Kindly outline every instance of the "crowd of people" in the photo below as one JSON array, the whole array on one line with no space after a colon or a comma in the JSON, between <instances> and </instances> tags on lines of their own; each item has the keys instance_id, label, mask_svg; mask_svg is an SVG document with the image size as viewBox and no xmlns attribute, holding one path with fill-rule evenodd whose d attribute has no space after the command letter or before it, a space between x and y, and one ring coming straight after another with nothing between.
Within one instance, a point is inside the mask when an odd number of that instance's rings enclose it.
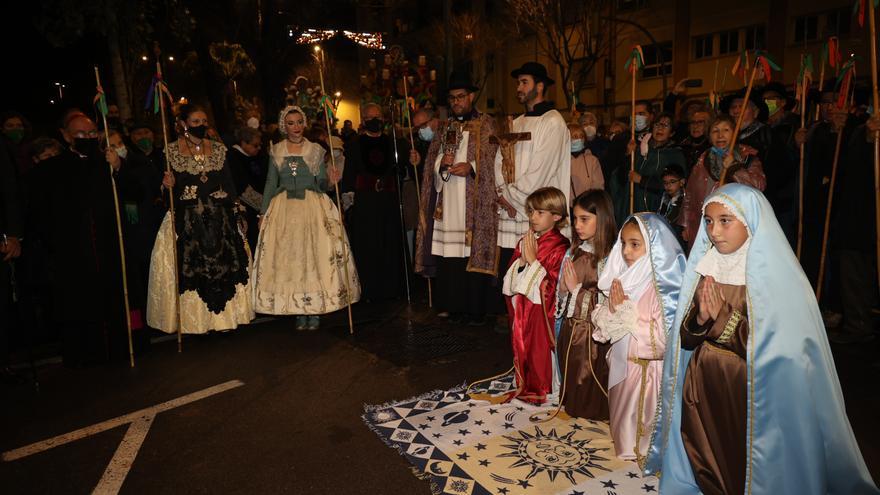
<instances>
[{"instance_id":1,"label":"crowd of people","mask_svg":"<svg viewBox=\"0 0 880 495\"><path fill-rule=\"evenodd\" d=\"M523 114L496 118L476 109L477 86L461 71L450 74L444 117L429 107L415 111L407 131L378 104L363 105L360 128L327 129L297 106L287 105L272 123L250 118L226 140L215 132L204 109L188 104L176 109L168 146L150 124L121 123L112 106L105 130L80 109L66 111L50 135L35 137L22 113L4 114L0 150L1 315L10 320L15 305L18 325L5 324L0 357L7 366L9 331L58 330L65 364L78 367L126 352L126 319L142 347L147 328L192 334L232 330L262 314L295 316L296 330L318 330L321 317L362 300L376 302L402 297L411 273L431 279L436 316L452 324L491 327L511 335L517 388L507 396L543 405L558 399L570 416L610 421L617 454L663 471L662 485L676 494L692 489L710 493L742 492L746 482L781 488L835 486L848 493L874 490L848 424L827 341L859 343L874 337L872 312L877 303L872 146L880 124L829 85L815 96L818 118L801 127L796 103L781 83L728 94L717 110L701 100L686 100L684 80L658 106L648 101L635 101L633 121L617 116L607 127L582 104L566 118L546 96L554 82L542 64L530 61L511 73ZM794 468L771 474L770 463L755 464L754 453L787 461ZM817 303L814 293L821 278L825 297Z\"/></svg>"}]
</instances>

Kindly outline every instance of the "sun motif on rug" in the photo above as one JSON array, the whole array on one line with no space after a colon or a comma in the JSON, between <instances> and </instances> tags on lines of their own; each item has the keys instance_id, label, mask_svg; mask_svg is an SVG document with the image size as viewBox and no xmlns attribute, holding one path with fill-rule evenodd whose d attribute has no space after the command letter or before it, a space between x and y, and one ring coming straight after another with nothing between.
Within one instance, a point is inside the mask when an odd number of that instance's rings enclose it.
<instances>
[{"instance_id":1,"label":"sun motif on rug","mask_svg":"<svg viewBox=\"0 0 880 495\"><path fill-rule=\"evenodd\" d=\"M500 446L511 450L496 457L509 457L518 459L509 468L531 467L531 471L526 477L526 481L545 471L552 483L560 473L573 484L577 483L574 477L575 472L590 478L595 478L592 468L608 472L611 471L598 462L610 460L599 454L607 449L589 447L591 439L577 440L572 437L578 432L573 430L559 437L554 427L546 434L536 425L534 435L522 430L518 431L519 437L503 435L503 437L513 443Z\"/></svg>"}]
</instances>

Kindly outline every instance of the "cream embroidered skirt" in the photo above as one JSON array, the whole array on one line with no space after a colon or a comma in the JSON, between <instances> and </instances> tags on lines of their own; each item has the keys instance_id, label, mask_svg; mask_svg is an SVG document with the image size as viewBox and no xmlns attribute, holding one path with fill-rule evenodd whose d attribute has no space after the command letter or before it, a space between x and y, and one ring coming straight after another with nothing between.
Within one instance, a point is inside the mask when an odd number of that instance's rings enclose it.
<instances>
[{"instance_id":1,"label":"cream embroidered skirt","mask_svg":"<svg viewBox=\"0 0 880 495\"><path fill-rule=\"evenodd\" d=\"M147 310L147 321L149 326L169 333L175 333L177 329L177 316L175 310L174 266L173 251L176 247L172 235L171 217L169 212L165 217L158 233L152 252L149 279ZM211 312L196 291L188 290L180 296L182 328L182 333L191 334L203 334L212 330L223 331L234 329L239 325L249 323L255 316L251 303L248 285L238 284L233 298L227 302L223 311L219 314Z\"/></svg>"},{"instance_id":2,"label":"cream embroidered skirt","mask_svg":"<svg viewBox=\"0 0 880 495\"><path fill-rule=\"evenodd\" d=\"M285 192L278 193L271 201L263 220L256 249L252 282L254 307L257 313L281 315L318 315L330 313L346 307L349 302L349 290L352 304L359 300L361 291L359 280L346 233L339 220L338 210L327 195L307 190L304 199L290 199Z\"/></svg>"}]
</instances>

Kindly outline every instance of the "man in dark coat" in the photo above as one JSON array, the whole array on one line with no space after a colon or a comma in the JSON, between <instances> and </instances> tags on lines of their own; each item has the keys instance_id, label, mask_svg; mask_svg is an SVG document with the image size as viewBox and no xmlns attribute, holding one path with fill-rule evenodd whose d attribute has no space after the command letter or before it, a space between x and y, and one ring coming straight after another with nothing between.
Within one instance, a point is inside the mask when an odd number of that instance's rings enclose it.
<instances>
[{"instance_id":1,"label":"man in dark coat","mask_svg":"<svg viewBox=\"0 0 880 495\"><path fill-rule=\"evenodd\" d=\"M97 131L94 122L83 114L76 114L65 121L60 132L69 146L61 155L42 162L35 170L34 186L30 198L35 234L41 237L48 251L49 270L55 323L62 331L64 365L79 366L104 360L111 349L123 351L126 347L125 320L118 238L110 173L111 166L115 175L122 162L114 150L100 151Z\"/></svg>"},{"instance_id":2,"label":"man in dark coat","mask_svg":"<svg viewBox=\"0 0 880 495\"><path fill-rule=\"evenodd\" d=\"M404 257L397 174L399 169L395 160L395 148L391 137L383 133L384 123L381 106L369 103L362 109L365 133L351 138L345 148L345 166L342 184L344 191L354 191L353 205L350 209L350 231L351 245L362 287L362 298L367 301L386 300L399 296L403 280L403 263L409 263ZM400 162L406 166L406 157L399 156Z\"/></svg>"},{"instance_id":3,"label":"man in dark coat","mask_svg":"<svg viewBox=\"0 0 880 495\"><path fill-rule=\"evenodd\" d=\"M21 253L20 241L23 230L22 214L20 206L20 199L17 183L15 166L11 160L4 144L0 140L0 379L4 380L13 375L8 366L9 338L13 321L11 307L13 288L12 263Z\"/></svg>"}]
</instances>

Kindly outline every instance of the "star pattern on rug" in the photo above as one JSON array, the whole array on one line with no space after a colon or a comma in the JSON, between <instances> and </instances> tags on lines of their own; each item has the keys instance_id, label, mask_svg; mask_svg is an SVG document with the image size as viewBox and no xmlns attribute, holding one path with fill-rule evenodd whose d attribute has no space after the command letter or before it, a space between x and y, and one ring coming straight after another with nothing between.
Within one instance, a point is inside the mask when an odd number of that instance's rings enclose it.
<instances>
[{"instance_id":1,"label":"star pattern on rug","mask_svg":"<svg viewBox=\"0 0 880 495\"><path fill-rule=\"evenodd\" d=\"M601 495L631 493L655 495L659 488L656 477L643 475L633 462L621 462L614 457L607 423L561 416L545 429L529 423L530 415L535 406L521 402L495 404L473 399L461 392L463 388L430 392L414 398L376 406L366 406L362 418L387 445L398 450L420 474L425 474L445 492L466 495L525 495L531 494L564 495ZM488 390L477 386L475 392L496 395L515 389L514 380L493 381ZM502 458L495 464L496 456L516 459L511 465ZM574 479L580 471L582 477Z\"/></svg>"}]
</instances>

